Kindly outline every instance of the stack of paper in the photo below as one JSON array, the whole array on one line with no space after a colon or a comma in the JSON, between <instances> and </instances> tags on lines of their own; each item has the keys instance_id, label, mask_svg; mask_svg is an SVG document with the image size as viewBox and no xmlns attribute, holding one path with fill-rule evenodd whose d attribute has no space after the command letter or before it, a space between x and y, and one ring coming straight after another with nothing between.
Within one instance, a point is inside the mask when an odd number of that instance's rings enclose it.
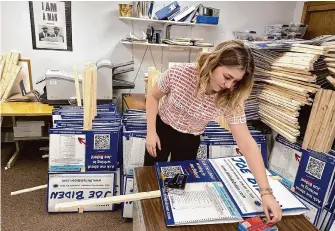
<instances>
[{"instance_id":1,"label":"stack of paper","mask_svg":"<svg viewBox=\"0 0 335 231\"><path fill-rule=\"evenodd\" d=\"M220 127L218 123L213 121L209 123L204 132L201 136L201 141L200 146L198 152L198 159L202 159L222 157L239 156L243 155L238 147L236 142L231 132L221 127ZM253 127L249 126L249 129L253 137L258 145L263 157L264 163L267 167L268 154L267 156L267 143L266 136L259 131L254 129Z\"/></svg>"},{"instance_id":2,"label":"stack of paper","mask_svg":"<svg viewBox=\"0 0 335 231\"><path fill-rule=\"evenodd\" d=\"M133 171L135 167L142 167L144 163L145 146L146 132L146 116L145 111L141 110L126 110L123 115L123 175L133 175Z\"/></svg>"},{"instance_id":3,"label":"stack of paper","mask_svg":"<svg viewBox=\"0 0 335 231\"><path fill-rule=\"evenodd\" d=\"M14 133L14 137L41 137L44 129L45 123L45 121L37 120L25 120L21 119L21 120L16 121L16 125L17 126L13 127Z\"/></svg>"},{"instance_id":4,"label":"stack of paper","mask_svg":"<svg viewBox=\"0 0 335 231\"><path fill-rule=\"evenodd\" d=\"M145 144L146 140L146 132L147 128L146 119L146 115L145 111L141 110L127 109L123 114L123 130L122 128L123 136L123 188L122 195L133 193L134 184L133 181L134 167L142 167L144 164L144 158L146 146ZM122 203L122 216L125 218L132 218L133 202Z\"/></svg>"}]
</instances>

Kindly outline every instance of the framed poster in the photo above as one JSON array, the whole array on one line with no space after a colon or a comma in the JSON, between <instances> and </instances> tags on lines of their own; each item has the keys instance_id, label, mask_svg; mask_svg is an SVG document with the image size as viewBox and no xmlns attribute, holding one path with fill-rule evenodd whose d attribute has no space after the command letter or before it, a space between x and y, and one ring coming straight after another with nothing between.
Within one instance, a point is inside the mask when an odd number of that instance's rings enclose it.
<instances>
[{"instance_id":1,"label":"framed poster","mask_svg":"<svg viewBox=\"0 0 335 231\"><path fill-rule=\"evenodd\" d=\"M52 50L71 51L73 50L72 43L72 33L71 10L71 1L48 2L42 1L29 1L29 6L31 26L32 41L33 49L44 50Z\"/></svg>"}]
</instances>

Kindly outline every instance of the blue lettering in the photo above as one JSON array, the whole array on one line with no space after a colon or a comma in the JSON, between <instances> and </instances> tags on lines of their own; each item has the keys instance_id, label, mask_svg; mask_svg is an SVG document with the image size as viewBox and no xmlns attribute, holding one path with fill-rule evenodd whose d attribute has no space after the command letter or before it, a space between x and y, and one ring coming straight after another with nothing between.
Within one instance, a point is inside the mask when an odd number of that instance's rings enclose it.
<instances>
[{"instance_id":1,"label":"blue lettering","mask_svg":"<svg viewBox=\"0 0 335 231\"><path fill-rule=\"evenodd\" d=\"M76 199L79 200L84 199L83 195L83 191L79 191L77 192L76 193Z\"/></svg>"},{"instance_id":2,"label":"blue lettering","mask_svg":"<svg viewBox=\"0 0 335 231\"><path fill-rule=\"evenodd\" d=\"M99 198L102 196L103 192L101 191L97 191L96 193L96 197Z\"/></svg>"},{"instance_id":3,"label":"blue lettering","mask_svg":"<svg viewBox=\"0 0 335 231\"><path fill-rule=\"evenodd\" d=\"M59 191L59 195L58 199L63 199L64 198L64 194L65 194L62 190L60 193Z\"/></svg>"},{"instance_id":4,"label":"blue lettering","mask_svg":"<svg viewBox=\"0 0 335 231\"><path fill-rule=\"evenodd\" d=\"M89 197L87 198L94 198L95 192L93 191L89 191Z\"/></svg>"},{"instance_id":5,"label":"blue lettering","mask_svg":"<svg viewBox=\"0 0 335 231\"><path fill-rule=\"evenodd\" d=\"M257 184L256 180L253 178L247 178L248 181L253 184Z\"/></svg>"},{"instance_id":6,"label":"blue lettering","mask_svg":"<svg viewBox=\"0 0 335 231\"><path fill-rule=\"evenodd\" d=\"M65 197L69 198L73 198L73 194L71 197L71 191L70 191L66 193L65 192Z\"/></svg>"},{"instance_id":7,"label":"blue lettering","mask_svg":"<svg viewBox=\"0 0 335 231\"><path fill-rule=\"evenodd\" d=\"M248 169L241 169L239 170L243 173L253 173Z\"/></svg>"},{"instance_id":8,"label":"blue lettering","mask_svg":"<svg viewBox=\"0 0 335 231\"><path fill-rule=\"evenodd\" d=\"M242 169L245 168L247 168L247 165L239 163L237 163L236 166Z\"/></svg>"},{"instance_id":9,"label":"blue lettering","mask_svg":"<svg viewBox=\"0 0 335 231\"><path fill-rule=\"evenodd\" d=\"M50 196L50 199L56 199L58 195L58 192L52 192Z\"/></svg>"},{"instance_id":10,"label":"blue lettering","mask_svg":"<svg viewBox=\"0 0 335 231\"><path fill-rule=\"evenodd\" d=\"M237 162L246 164L245 160L242 158L238 158L236 159L234 158L231 159L235 162Z\"/></svg>"},{"instance_id":11,"label":"blue lettering","mask_svg":"<svg viewBox=\"0 0 335 231\"><path fill-rule=\"evenodd\" d=\"M104 197L108 197L106 196L110 193L111 195L111 191L106 191Z\"/></svg>"}]
</instances>

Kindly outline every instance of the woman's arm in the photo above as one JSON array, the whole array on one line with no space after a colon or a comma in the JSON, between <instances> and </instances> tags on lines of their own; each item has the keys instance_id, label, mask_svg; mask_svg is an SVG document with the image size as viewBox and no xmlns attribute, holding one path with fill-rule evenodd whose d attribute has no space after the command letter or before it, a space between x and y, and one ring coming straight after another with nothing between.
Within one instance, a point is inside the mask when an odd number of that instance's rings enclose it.
<instances>
[{"instance_id":1,"label":"woman's arm","mask_svg":"<svg viewBox=\"0 0 335 231\"><path fill-rule=\"evenodd\" d=\"M240 124L229 124L232 133L236 141L239 148L246 159L249 167L255 177L259 187L262 188L269 188L268 180L266 174L264 163L260 150L257 144L251 135L247 126L245 123Z\"/></svg>"},{"instance_id":2,"label":"woman's arm","mask_svg":"<svg viewBox=\"0 0 335 231\"><path fill-rule=\"evenodd\" d=\"M167 93L162 92L158 87L157 82L152 89L148 92L146 100L146 106L147 126L147 131L150 132L156 132L156 125L155 127L156 122L156 118L158 111L159 100Z\"/></svg>"},{"instance_id":3,"label":"woman's arm","mask_svg":"<svg viewBox=\"0 0 335 231\"><path fill-rule=\"evenodd\" d=\"M157 140L156 125L156 118L158 111L159 100L163 97L163 96L167 94L165 93L159 89L157 83L156 83L152 89L148 92L146 100L146 105L147 127L147 149L150 154L155 157L157 156L156 149L156 143L158 147L161 150L159 138Z\"/></svg>"},{"instance_id":4,"label":"woman's arm","mask_svg":"<svg viewBox=\"0 0 335 231\"><path fill-rule=\"evenodd\" d=\"M240 124L229 124L232 133L236 141L238 146L245 158L251 171L256 179L257 183L260 188L270 188L269 183L267 177L263 159L259 148L257 144L251 135L247 126L244 122ZM281 208L278 203L272 195L262 195L262 200L264 211L269 223L274 224L281 220L282 214ZM269 209L273 213L273 217L271 220L269 214Z\"/></svg>"}]
</instances>

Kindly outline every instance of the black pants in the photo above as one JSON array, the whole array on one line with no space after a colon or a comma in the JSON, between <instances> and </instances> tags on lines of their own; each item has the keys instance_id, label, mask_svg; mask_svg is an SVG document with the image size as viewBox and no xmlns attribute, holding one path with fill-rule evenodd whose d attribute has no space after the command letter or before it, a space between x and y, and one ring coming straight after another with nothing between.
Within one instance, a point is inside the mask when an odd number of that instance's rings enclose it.
<instances>
[{"instance_id":1,"label":"black pants","mask_svg":"<svg viewBox=\"0 0 335 231\"><path fill-rule=\"evenodd\" d=\"M152 166L156 162L166 162L168 159L170 152L171 154L171 161L195 160L197 156L197 152L200 144L200 135L196 136L191 134L182 133L177 131L170 126L166 124L161 120L159 116L157 116L156 121L156 131L161 143L161 150L156 146L157 157L153 157L149 154L147 150L145 151L144 166Z\"/></svg>"}]
</instances>

